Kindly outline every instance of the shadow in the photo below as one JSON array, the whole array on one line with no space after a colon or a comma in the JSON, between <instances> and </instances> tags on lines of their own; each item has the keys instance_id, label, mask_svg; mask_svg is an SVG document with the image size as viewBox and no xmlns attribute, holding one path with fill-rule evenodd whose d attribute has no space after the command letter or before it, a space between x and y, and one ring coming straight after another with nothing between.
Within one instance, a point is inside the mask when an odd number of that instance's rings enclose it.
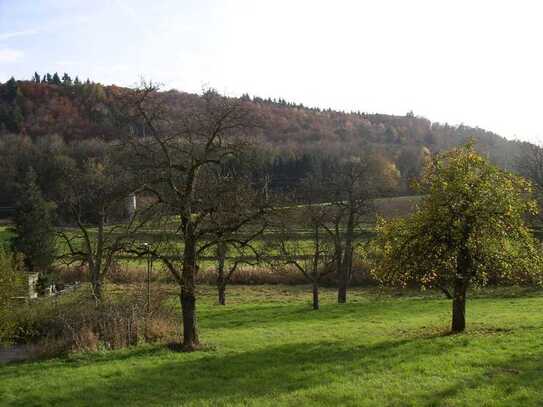
<instances>
[{"instance_id":1,"label":"shadow","mask_svg":"<svg viewBox=\"0 0 543 407\"><path fill-rule=\"evenodd\" d=\"M110 354L109 363L114 365L119 361L129 362L121 365L130 370L100 374L100 367L93 366L94 378L71 383L73 387L70 391L63 391L61 396L55 397L54 393L40 393L40 400L36 400L35 396L20 394L17 398L17 405L72 405L77 403L83 405L110 405L116 402L126 405L182 405L190 403L197 405L219 405L257 403L259 398L288 396L297 391L329 385L331 379L346 373L351 376L379 372L411 358L431 358L440 353L450 350L451 346L420 346L420 342L409 340L379 342L370 346L354 346L339 342L302 342L264 348L248 352L219 355L215 352L186 354L160 351L162 357L151 363L146 362L145 367L137 366L144 354L132 354L130 361L123 355ZM327 394L325 401L319 394L318 404L353 404L356 394Z\"/></svg>"},{"instance_id":2,"label":"shadow","mask_svg":"<svg viewBox=\"0 0 543 407\"><path fill-rule=\"evenodd\" d=\"M126 360L138 358L151 358L155 356L160 356L168 351L166 345L141 345L133 347L114 351L94 352L85 352L63 355L53 358L36 358L12 362L3 366L0 372L0 381L16 378L26 374L33 374L36 370L36 365L41 365L38 370L43 374L47 374L48 371L54 371L55 369L68 367L73 368L77 368L94 365L107 364L113 360L119 362Z\"/></svg>"},{"instance_id":3,"label":"shadow","mask_svg":"<svg viewBox=\"0 0 543 407\"><path fill-rule=\"evenodd\" d=\"M415 335L419 331L413 331L414 336L381 341L376 337L368 344L332 340L310 341L306 338L290 338L291 343L273 346L265 344L246 352L222 350L211 350L189 354L169 351L166 346L145 347L50 361L39 367L33 364L21 365L14 369L0 370L0 395L3 380L14 380L25 375L56 376L60 371L61 388L27 392L13 390L7 405L33 406L37 405L218 405L271 403L274 399L279 404L294 404L299 396L306 403L313 401L319 405L359 405L368 391L377 405L415 405L432 406L470 404L465 400L476 400L478 405L538 405L541 400L533 399L543 387L543 359L541 351L531 352L521 345L522 356L502 358L500 352L493 353L491 346L500 342L484 342L486 355L478 355L481 337L467 334L445 336L438 332ZM465 347L473 340L471 352ZM497 335L509 335L498 330ZM436 382L435 377L444 378Z\"/></svg>"},{"instance_id":4,"label":"shadow","mask_svg":"<svg viewBox=\"0 0 543 407\"><path fill-rule=\"evenodd\" d=\"M453 399L468 398L479 405L528 406L538 406L543 404L543 396L541 392L543 388L543 354L521 357L514 357L498 363L490 363L479 366L484 371L480 374L473 375L466 379L458 381L437 392L416 395L414 399L418 401L417 405L430 406L452 405Z\"/></svg>"},{"instance_id":5,"label":"shadow","mask_svg":"<svg viewBox=\"0 0 543 407\"><path fill-rule=\"evenodd\" d=\"M203 330L241 327L245 328L268 327L280 324L306 322L330 322L334 320L347 320L351 319L359 321L370 319L386 320L390 316L394 316L403 309L401 303L396 307L383 307L383 302L373 301L374 302L339 304L321 304L320 310L314 311L309 304L294 304L290 303L274 305L239 306L208 308L198 311L199 323ZM411 315L416 318L417 313L425 314L442 311L438 308L429 311L427 307L428 301L445 303L442 301L434 299L430 300L419 300L410 302L410 308L415 312Z\"/></svg>"}]
</instances>

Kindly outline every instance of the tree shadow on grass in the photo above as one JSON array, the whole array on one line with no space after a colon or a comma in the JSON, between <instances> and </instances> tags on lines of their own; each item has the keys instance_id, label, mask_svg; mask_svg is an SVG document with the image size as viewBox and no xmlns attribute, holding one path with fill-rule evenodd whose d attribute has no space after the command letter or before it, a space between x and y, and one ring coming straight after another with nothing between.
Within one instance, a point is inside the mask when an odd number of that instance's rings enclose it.
<instances>
[{"instance_id":1,"label":"tree shadow on grass","mask_svg":"<svg viewBox=\"0 0 543 407\"><path fill-rule=\"evenodd\" d=\"M78 353L47 359L38 359L14 362L4 365L0 371L0 381L19 377L36 372L36 366L40 364L39 369L40 373L45 374L50 371L54 371L59 368L68 367L76 368L88 365L108 364L112 361L117 361L121 362L128 359L158 357L168 351L162 346L144 345L121 350L101 352Z\"/></svg>"},{"instance_id":2,"label":"tree shadow on grass","mask_svg":"<svg viewBox=\"0 0 543 407\"><path fill-rule=\"evenodd\" d=\"M240 327L247 328L272 326L277 324L305 322L329 322L335 319L343 321L347 319L352 318L362 322L374 319L385 322L389 317L393 319L396 314L403 313L402 318L406 318L405 313L406 306L414 309L410 315L415 316L419 313L433 313L443 311L439 309L430 309L418 301L408 305L386 306L379 302L343 304L325 304L317 311L311 309L309 305L294 305L290 304L266 306L219 308L207 309L198 316L203 329L216 329Z\"/></svg>"},{"instance_id":3,"label":"tree shadow on grass","mask_svg":"<svg viewBox=\"0 0 543 407\"><path fill-rule=\"evenodd\" d=\"M441 390L436 392L420 394L413 398L418 401L418 405L429 406L435 406L450 405L450 401L461 397L470 399L472 403L478 403L478 405L507 406L539 406L543 404L543 353L521 357L514 357L498 363L489 363L484 365L484 370L481 374L473 375L466 379L459 380Z\"/></svg>"},{"instance_id":4,"label":"tree shadow on grass","mask_svg":"<svg viewBox=\"0 0 543 407\"><path fill-rule=\"evenodd\" d=\"M417 358L432 358L456 345L438 346L420 346L420 341L406 340L379 342L370 346L354 346L339 342L302 342L270 347L242 353L224 354L211 353L189 355L172 353L169 357L156 360L156 365L135 367L122 355L111 354L110 362L127 361L125 372L109 372L105 378L99 375L90 383L89 378L80 385L73 384L73 390L40 396L38 403L56 405L110 405L116 402L126 405L183 405L189 403L200 405L217 405L235 403L257 402L259 397L271 396L275 397L306 389L313 389L347 377L356 378L357 373L381 372L392 367L392 363L400 363ZM345 405L361 395L355 394L330 395L327 399L330 404L335 400ZM17 398L17 405L33 405L37 400L23 394Z\"/></svg>"}]
</instances>

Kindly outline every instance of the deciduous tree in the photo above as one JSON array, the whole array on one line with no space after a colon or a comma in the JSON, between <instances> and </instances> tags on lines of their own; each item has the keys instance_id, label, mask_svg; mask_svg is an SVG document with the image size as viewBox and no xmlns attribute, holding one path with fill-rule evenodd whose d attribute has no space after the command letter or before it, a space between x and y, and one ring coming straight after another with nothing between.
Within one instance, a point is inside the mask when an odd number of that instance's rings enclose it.
<instances>
[{"instance_id":1,"label":"deciduous tree","mask_svg":"<svg viewBox=\"0 0 543 407\"><path fill-rule=\"evenodd\" d=\"M469 144L435 157L427 166L417 189L425 196L414 214L407 218L380 222L377 229L378 237L373 244L373 252L375 256L375 273L383 282L394 283L403 286L414 283L427 287L440 287L453 301L451 331L456 332L464 331L466 324L466 295L470 285L486 283L491 275L498 275L502 281L518 281L522 279L539 278L542 265L540 247L525 224L525 214L537 212L537 205L531 197L532 187L528 181L494 166L476 152L473 145Z\"/></svg>"},{"instance_id":2,"label":"deciduous tree","mask_svg":"<svg viewBox=\"0 0 543 407\"><path fill-rule=\"evenodd\" d=\"M195 280L199 264L199 257L220 233L234 233L259 216L258 211L244 216L233 216L225 222L215 223L212 216L217 210L217 203L222 201L221 194L230 193L229 189L217 188L216 176L229 160L247 153L250 146L250 131L256 122L250 111L242 101L225 97L212 90L207 90L191 104L183 106L175 114L159 100L161 96L153 86L145 86L139 90L126 95L123 110L125 114L123 119L132 130L131 135L125 139L137 158L132 167L145 182L145 190L154 196L163 209L164 219L182 243L182 247L168 246L178 254L173 257L156 253L164 262L179 286L183 321L183 347L187 352L196 349L200 344L197 325Z\"/></svg>"},{"instance_id":3,"label":"deciduous tree","mask_svg":"<svg viewBox=\"0 0 543 407\"><path fill-rule=\"evenodd\" d=\"M59 157L65 166L66 175L58 187L58 203L62 218L68 228L59 228L59 235L66 250L62 257L69 262L78 261L88 266L94 296L98 301L102 299L104 281L118 254L134 244L137 231L148 221L147 214L152 208L145 208L134 216L128 217L126 207L127 197L139 187L136 180L123 164L124 158L115 144L102 143L95 140L70 146L67 150L67 156Z\"/></svg>"},{"instance_id":4,"label":"deciduous tree","mask_svg":"<svg viewBox=\"0 0 543 407\"><path fill-rule=\"evenodd\" d=\"M355 247L363 235L362 230L364 224L371 220L373 209L372 201L397 185L398 175L395 166L379 155L368 153L364 154L336 164L330 168L322 169L320 184L322 189L322 195L327 205L329 223L322 224L334 245L334 263L336 272L338 291L338 303L347 303L347 292L352 276L353 256L355 252Z\"/></svg>"},{"instance_id":5,"label":"deciduous tree","mask_svg":"<svg viewBox=\"0 0 543 407\"><path fill-rule=\"evenodd\" d=\"M330 266L335 262L334 247L324 226L329 222L328 216L329 212L326 207L322 205L310 203L302 206L290 208L281 208L276 211L276 227L279 235L270 241L268 250L277 252L278 256L272 259L271 263L273 268L288 266L292 266L305 277L312 287L312 308L317 311L320 307L319 290L322 278L334 269Z\"/></svg>"}]
</instances>

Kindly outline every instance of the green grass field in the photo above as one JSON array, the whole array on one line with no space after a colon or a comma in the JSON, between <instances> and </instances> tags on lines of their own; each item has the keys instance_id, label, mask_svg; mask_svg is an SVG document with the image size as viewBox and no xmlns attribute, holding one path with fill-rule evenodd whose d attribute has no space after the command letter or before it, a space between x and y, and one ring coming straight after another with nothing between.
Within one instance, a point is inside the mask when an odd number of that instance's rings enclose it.
<instances>
[{"instance_id":1,"label":"green grass field","mask_svg":"<svg viewBox=\"0 0 543 407\"><path fill-rule=\"evenodd\" d=\"M308 289L303 287L269 286L238 286L229 289L229 306L216 306L213 288L201 287L200 320L202 338L209 350L187 354L173 352L160 345L147 345L120 351L75 355L65 358L0 366L0 405L18 406L159 405L244 405L267 406L285 405L422 406L534 406L543 404L543 292L484 291L468 302L468 332L460 335L446 336L450 315L450 302L430 293L384 295L372 290L352 289L349 305L336 305L334 290L324 290L321 311L310 311Z\"/></svg>"}]
</instances>

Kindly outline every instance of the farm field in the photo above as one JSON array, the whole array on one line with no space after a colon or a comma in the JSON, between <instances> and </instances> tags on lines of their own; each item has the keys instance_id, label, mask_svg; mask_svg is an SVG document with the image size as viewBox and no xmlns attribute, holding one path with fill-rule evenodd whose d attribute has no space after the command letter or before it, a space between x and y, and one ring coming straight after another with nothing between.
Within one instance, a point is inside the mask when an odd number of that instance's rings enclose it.
<instances>
[{"instance_id":1,"label":"farm field","mask_svg":"<svg viewBox=\"0 0 543 407\"><path fill-rule=\"evenodd\" d=\"M485 290L474 294L468 303L468 331L462 335L446 335L450 318L450 302L434 292L383 292L373 289L351 289L348 305L335 305L335 290L323 289L321 311L312 311L309 306L310 296L307 286L233 286L228 289L228 306L217 306L213 287L200 286L199 314L202 339L209 349L187 354L170 351L163 345L145 345L124 350L75 355L46 361L13 364L0 367L0 405L12 406L161 405L255 405L452 406L541 406L543 382L543 350L540 343L543 333L543 292L517 289Z\"/></svg>"},{"instance_id":2,"label":"farm field","mask_svg":"<svg viewBox=\"0 0 543 407\"><path fill-rule=\"evenodd\" d=\"M417 196L399 196L401 197L384 198L376 199L374 204L376 215L388 218L401 216L405 216L412 212L421 198ZM161 239L165 237L163 228L158 230L151 228L141 232L138 240L142 242L153 242L157 239ZM6 224L0 224L0 244L6 243L14 235L9 231L10 225ZM294 237L302 244L301 248L305 246L304 242L307 240L308 247L312 246L308 238L309 230L301 229ZM371 217L360 232L368 237L372 236L373 232L373 217ZM133 265L144 265L146 261L133 255L127 255L123 262L127 261ZM256 246L261 246L268 240L274 238L274 232L267 231L264 238L259 238ZM60 252L68 251L65 242L61 239L59 239L58 247ZM208 255L212 258L208 260L203 260L203 268L208 267L214 263L208 261L215 256L212 250ZM181 251L182 243L179 241L178 246ZM79 233L77 229L73 229L73 233ZM69 229L67 229L68 234L70 234Z\"/></svg>"}]
</instances>

